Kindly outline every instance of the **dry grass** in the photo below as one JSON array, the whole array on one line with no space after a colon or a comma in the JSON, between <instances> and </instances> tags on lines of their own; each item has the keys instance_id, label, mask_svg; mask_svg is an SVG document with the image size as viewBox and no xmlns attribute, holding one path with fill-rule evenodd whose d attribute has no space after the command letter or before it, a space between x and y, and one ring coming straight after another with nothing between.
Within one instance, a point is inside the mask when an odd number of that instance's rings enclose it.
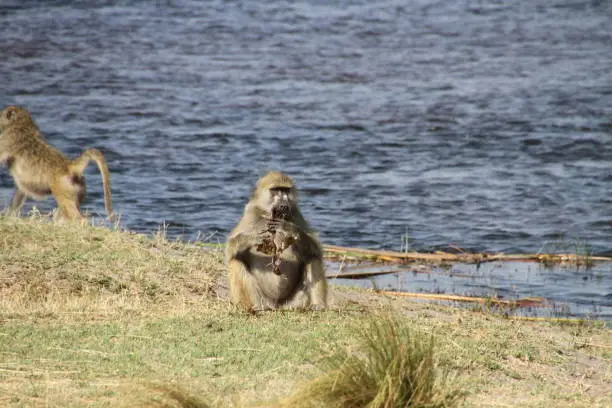
<instances>
[{"instance_id":1,"label":"dry grass","mask_svg":"<svg viewBox=\"0 0 612 408\"><path fill-rule=\"evenodd\" d=\"M5 318L14 318L49 315L54 316L65 315L110 317L106 314L124 314L134 310L141 311L167 301L188 303L198 302L214 297L215 282L222 274L221 253L217 251L207 251L196 245L167 241L161 234L151 237L126 232L118 233L105 228L84 228L70 224L50 224L37 218L23 220L7 217L0 221L0 291L3 295L0 299L0 308Z\"/></svg>"},{"instance_id":2,"label":"dry grass","mask_svg":"<svg viewBox=\"0 0 612 408\"><path fill-rule=\"evenodd\" d=\"M469 393L463 405L470 407L612 407L612 350L612 336L608 329L590 321L580 326L549 323L512 321L478 312L384 297L370 292L334 287L332 311L308 313L282 312L251 315L234 311L227 300L221 252L202 245L167 241L162 235L146 236L101 228L49 223L39 219L0 218L0 406L21 407L122 407L145 406L174 407L246 407L281 400L326 375L320 369L328 359L345 356L335 363L350 361L349 369L369 384L368 395L382 395L387 402L400 395L389 390L403 390L407 371L414 374L413 363L404 358L388 359L403 347L415 347L422 362L433 358L436 376L443 384L444 372L452 373ZM395 312L408 333L394 337L381 328L356 337L354 328L369 324L380 310ZM390 382L382 381L384 369L373 370L362 339L369 339L371 349L387 364ZM379 338L393 339L378 346ZM432 347L431 334L436 340Z\"/></svg>"},{"instance_id":3,"label":"dry grass","mask_svg":"<svg viewBox=\"0 0 612 408\"><path fill-rule=\"evenodd\" d=\"M378 316L356 330L359 342L357 351L353 354L341 353L325 361L323 374L305 385L292 396L280 404L284 407L309 408L325 407L336 408L405 408L414 407L441 408L457 406L466 394L449 382L449 374L447 370L438 366L433 336L420 333L409 327L405 322L392 317Z\"/></svg>"}]
</instances>

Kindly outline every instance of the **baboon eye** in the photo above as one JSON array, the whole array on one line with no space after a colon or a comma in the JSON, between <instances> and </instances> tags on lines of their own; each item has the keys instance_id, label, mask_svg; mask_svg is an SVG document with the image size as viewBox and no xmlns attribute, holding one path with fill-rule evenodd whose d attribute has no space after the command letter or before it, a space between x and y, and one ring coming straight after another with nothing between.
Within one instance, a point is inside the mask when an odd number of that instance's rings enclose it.
<instances>
[{"instance_id":1,"label":"baboon eye","mask_svg":"<svg viewBox=\"0 0 612 408\"><path fill-rule=\"evenodd\" d=\"M291 190L290 188L284 187L273 187L275 188L271 188L270 190L272 194L289 194Z\"/></svg>"}]
</instances>

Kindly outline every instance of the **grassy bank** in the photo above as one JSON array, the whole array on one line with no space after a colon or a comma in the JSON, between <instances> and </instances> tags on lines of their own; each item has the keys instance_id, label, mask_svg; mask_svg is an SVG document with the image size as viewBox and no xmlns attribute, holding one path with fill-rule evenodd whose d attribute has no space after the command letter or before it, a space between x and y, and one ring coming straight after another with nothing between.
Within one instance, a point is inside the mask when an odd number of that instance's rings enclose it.
<instances>
[{"instance_id":1,"label":"grassy bank","mask_svg":"<svg viewBox=\"0 0 612 408\"><path fill-rule=\"evenodd\" d=\"M289 397L295 388L326 372L321 371L332 357L361 354L355 329L370 324L372 315L393 310L409 328L425 338L435 337L434 351L441 368L457 377L455 384L468 393L463 406L476 407L597 407L612 406L612 334L598 324L572 325L511 321L491 315L379 296L368 292L332 287L332 309L323 313L277 312L254 316L239 312L229 306L221 252L197 245L166 241L161 235L151 237L99 228L45 223L35 219L0 218L0 406L179 406L167 389L199 397L213 407L243 407Z\"/></svg>"}]
</instances>

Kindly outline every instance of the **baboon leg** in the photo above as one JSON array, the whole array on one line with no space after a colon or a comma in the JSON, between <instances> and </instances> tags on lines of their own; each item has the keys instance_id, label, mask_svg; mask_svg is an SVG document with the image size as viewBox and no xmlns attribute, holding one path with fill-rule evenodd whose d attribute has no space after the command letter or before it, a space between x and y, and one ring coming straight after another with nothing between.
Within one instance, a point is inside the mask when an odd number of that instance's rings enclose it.
<instances>
[{"instance_id":1,"label":"baboon leg","mask_svg":"<svg viewBox=\"0 0 612 408\"><path fill-rule=\"evenodd\" d=\"M11 200L8 211L9 215L19 216L22 207L25 201L26 194L18 188L16 188L15 192Z\"/></svg>"},{"instance_id":2,"label":"baboon leg","mask_svg":"<svg viewBox=\"0 0 612 408\"><path fill-rule=\"evenodd\" d=\"M324 274L323 263L319 260L315 260L305 266L303 279L301 286L297 288L295 294L283 304L282 309L297 309L310 308L318 310L326 308L327 302L327 282Z\"/></svg>"},{"instance_id":3,"label":"baboon leg","mask_svg":"<svg viewBox=\"0 0 612 408\"><path fill-rule=\"evenodd\" d=\"M253 275L249 272L244 264L240 261L233 259L228 262L230 297L231 303L242 307L251 311L258 311L275 309L275 305L262 293L256 280Z\"/></svg>"},{"instance_id":4,"label":"baboon leg","mask_svg":"<svg viewBox=\"0 0 612 408\"><path fill-rule=\"evenodd\" d=\"M310 301L310 297L309 293L305 290L303 286L298 286L294 295L289 299L282 304L280 308L284 310L305 309L309 307L311 303Z\"/></svg>"},{"instance_id":5,"label":"baboon leg","mask_svg":"<svg viewBox=\"0 0 612 408\"><path fill-rule=\"evenodd\" d=\"M57 220L77 220L81 221L85 219L81 214L80 210L78 193L71 188L67 188L65 186L58 188L52 188L51 191L58 205Z\"/></svg>"},{"instance_id":6,"label":"baboon leg","mask_svg":"<svg viewBox=\"0 0 612 408\"><path fill-rule=\"evenodd\" d=\"M58 204L58 209L57 218L58 220L81 221L86 220L81 214L78 208L74 202L70 200L57 200Z\"/></svg>"}]
</instances>

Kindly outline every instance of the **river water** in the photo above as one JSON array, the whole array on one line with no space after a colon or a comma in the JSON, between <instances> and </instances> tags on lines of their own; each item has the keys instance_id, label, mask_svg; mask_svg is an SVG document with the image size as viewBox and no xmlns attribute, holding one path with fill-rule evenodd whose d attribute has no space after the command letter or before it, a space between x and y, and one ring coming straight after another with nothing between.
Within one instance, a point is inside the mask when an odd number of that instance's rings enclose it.
<instances>
[{"instance_id":1,"label":"river water","mask_svg":"<svg viewBox=\"0 0 612 408\"><path fill-rule=\"evenodd\" d=\"M300 186L303 211L326 243L398 250L406 236L415 250L447 249L450 243L472 251L537 252L557 243L577 242L598 254L612 255L612 2L591 0L473 1L210 1L63 1L1 0L0 5L0 105L16 103L29 107L48 140L72 156L87 147L98 147L105 153L111 169L114 204L126 228L149 233L165 222L169 235L193 238L200 232L209 239L222 241L240 215L252 185L266 169L281 169L292 175ZM94 165L87 170L89 193L85 208L94 213L103 211L100 180ZM599 265L603 303L612 304L612 270ZM12 184L5 169L0 171L0 206L9 202ZM52 209L51 199L37 206Z\"/></svg>"}]
</instances>

